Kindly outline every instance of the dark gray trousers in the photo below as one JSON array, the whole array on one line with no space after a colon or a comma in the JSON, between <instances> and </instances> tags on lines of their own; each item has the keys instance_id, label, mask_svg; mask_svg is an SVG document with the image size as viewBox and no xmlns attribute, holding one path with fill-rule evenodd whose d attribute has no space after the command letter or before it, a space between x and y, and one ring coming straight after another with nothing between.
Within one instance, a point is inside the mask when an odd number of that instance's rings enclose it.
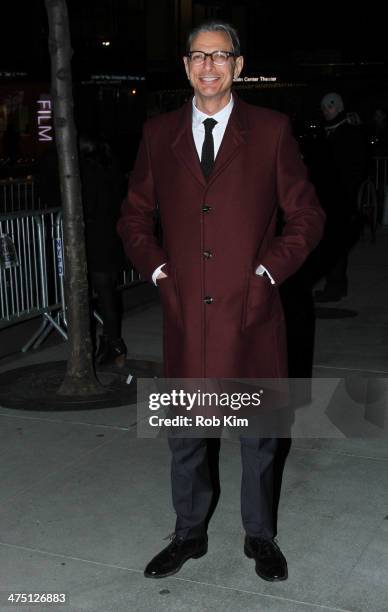
<instances>
[{"instance_id":1,"label":"dark gray trousers","mask_svg":"<svg viewBox=\"0 0 388 612\"><path fill-rule=\"evenodd\" d=\"M172 453L171 476L173 505L177 516L175 532L179 536L192 538L206 534L208 516L214 492L210 474L206 438L169 438L169 445ZM243 526L248 536L272 538L275 534L274 499L274 473L275 457L279 442L277 438L240 438L242 466L241 497L241 512Z\"/></svg>"}]
</instances>

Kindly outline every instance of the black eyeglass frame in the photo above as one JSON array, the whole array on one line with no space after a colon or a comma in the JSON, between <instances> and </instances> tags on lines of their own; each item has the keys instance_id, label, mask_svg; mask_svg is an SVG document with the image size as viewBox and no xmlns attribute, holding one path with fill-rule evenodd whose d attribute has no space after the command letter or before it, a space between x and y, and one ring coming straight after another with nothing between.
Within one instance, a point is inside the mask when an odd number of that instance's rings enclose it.
<instances>
[{"instance_id":1,"label":"black eyeglass frame","mask_svg":"<svg viewBox=\"0 0 388 612\"><path fill-rule=\"evenodd\" d=\"M218 64L213 60L213 55L217 53L222 53L226 55L227 55L227 57L225 63L231 57L238 57L236 53L232 51L216 50L210 53L208 53L198 50L192 50L186 54L190 61L192 61L191 55L195 53L199 53L203 55L203 61L200 63L205 63L207 57L211 57L213 63Z\"/></svg>"}]
</instances>

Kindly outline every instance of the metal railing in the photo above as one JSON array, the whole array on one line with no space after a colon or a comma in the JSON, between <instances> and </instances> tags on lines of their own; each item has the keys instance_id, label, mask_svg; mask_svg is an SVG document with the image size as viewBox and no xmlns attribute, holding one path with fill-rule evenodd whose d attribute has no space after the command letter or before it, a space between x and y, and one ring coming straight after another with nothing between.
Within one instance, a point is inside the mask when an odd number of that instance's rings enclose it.
<instances>
[{"instance_id":1,"label":"metal railing","mask_svg":"<svg viewBox=\"0 0 388 612\"><path fill-rule=\"evenodd\" d=\"M10 241L14 250L14 259L5 260L3 256L0 261L0 329L17 322L43 315L48 321L52 318L51 313L61 308L59 289L48 280L54 277L52 264L48 255L47 246L51 228L58 213L58 208L45 211L17 212L0 215L0 236Z\"/></svg>"},{"instance_id":2,"label":"metal railing","mask_svg":"<svg viewBox=\"0 0 388 612\"><path fill-rule=\"evenodd\" d=\"M62 212L60 208L53 208L42 211L22 211L0 215L0 239L12 245L14 256L5 257L0 241L0 330L15 323L42 316L42 321L39 328L21 350L26 351L31 347L37 348L54 328L63 338L67 339L67 327L64 282L65 271L64 266ZM133 268L129 268L123 271L119 289L123 290L142 282L140 276ZM101 324L101 318L95 310L94 315Z\"/></svg>"},{"instance_id":3,"label":"metal railing","mask_svg":"<svg viewBox=\"0 0 388 612\"><path fill-rule=\"evenodd\" d=\"M42 268L44 272L46 292L46 296L47 308L43 313L41 325L25 345L23 346L22 351L25 352L31 348L38 348L54 328L63 338L67 340L67 330L66 309L64 285L63 244L63 236L62 213L61 209L57 208L51 210L50 217L44 230L45 239L42 251Z\"/></svg>"},{"instance_id":4,"label":"metal railing","mask_svg":"<svg viewBox=\"0 0 388 612\"><path fill-rule=\"evenodd\" d=\"M40 209L40 203L38 191L33 177L29 178L17 179L0 179L0 215L22 211L31 211Z\"/></svg>"}]
</instances>

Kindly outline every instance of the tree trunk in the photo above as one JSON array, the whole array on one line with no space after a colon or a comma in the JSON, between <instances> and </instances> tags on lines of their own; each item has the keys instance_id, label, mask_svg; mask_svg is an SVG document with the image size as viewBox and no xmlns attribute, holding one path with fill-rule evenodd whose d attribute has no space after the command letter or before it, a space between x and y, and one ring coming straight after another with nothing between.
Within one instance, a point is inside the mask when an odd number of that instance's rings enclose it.
<instances>
[{"instance_id":1,"label":"tree trunk","mask_svg":"<svg viewBox=\"0 0 388 612\"><path fill-rule=\"evenodd\" d=\"M92 346L90 328L89 293L88 288L83 214L76 134L73 112L71 61L72 53L66 0L45 0L49 26L49 48L51 60L51 75L54 112L54 122L59 165L60 182L63 210L65 277L65 296L67 308L69 355L65 377L58 393L65 395L86 395L100 393L103 389L96 379L93 366Z\"/></svg>"}]
</instances>

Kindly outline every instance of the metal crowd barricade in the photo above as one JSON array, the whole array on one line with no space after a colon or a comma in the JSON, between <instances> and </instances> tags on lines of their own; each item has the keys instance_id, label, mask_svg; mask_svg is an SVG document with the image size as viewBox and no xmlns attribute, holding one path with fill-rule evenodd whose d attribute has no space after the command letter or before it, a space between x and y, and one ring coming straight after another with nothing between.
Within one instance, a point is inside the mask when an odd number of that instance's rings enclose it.
<instances>
[{"instance_id":1,"label":"metal crowd barricade","mask_svg":"<svg viewBox=\"0 0 388 612\"><path fill-rule=\"evenodd\" d=\"M5 237L13 244L16 257L14 261L0 260L0 329L18 322L42 316L42 325L22 350L27 350L32 346L37 347L54 327L63 337L67 338L62 314L63 306L61 290L55 269L56 261L49 249L59 209L49 209L45 211L22 211L0 215L0 236Z\"/></svg>"},{"instance_id":2,"label":"metal crowd barricade","mask_svg":"<svg viewBox=\"0 0 388 612\"><path fill-rule=\"evenodd\" d=\"M50 218L44 230L45 238L43 254L43 265L45 272L45 282L47 309L43 314L42 322L40 327L23 347L21 351L25 352L32 347L37 348L47 337L53 328L60 333L64 339L68 339L67 330L66 310L64 285L63 242L62 211L58 207L51 211Z\"/></svg>"},{"instance_id":3,"label":"metal crowd barricade","mask_svg":"<svg viewBox=\"0 0 388 612\"><path fill-rule=\"evenodd\" d=\"M145 282L140 275L133 267L129 266L127 269L123 270L122 275L122 281L119 286L119 289L124 289L135 286L140 283L144 283Z\"/></svg>"},{"instance_id":4,"label":"metal crowd barricade","mask_svg":"<svg viewBox=\"0 0 388 612\"><path fill-rule=\"evenodd\" d=\"M16 179L9 178L0 180L0 215L22 211L29 211L38 210L40 207L39 195L33 177L30 178Z\"/></svg>"},{"instance_id":5,"label":"metal crowd barricade","mask_svg":"<svg viewBox=\"0 0 388 612\"><path fill-rule=\"evenodd\" d=\"M56 292L59 293L61 305L61 311L56 314L62 325L67 328L64 282L65 273L64 268L63 234L62 212L60 209L56 215L52 234L53 246L52 246L56 272L55 283ZM144 282L141 278L139 273L130 265L127 266L129 267L122 271L118 286L118 290L122 291ZM93 308L92 315L103 326L103 321L97 310Z\"/></svg>"},{"instance_id":6,"label":"metal crowd barricade","mask_svg":"<svg viewBox=\"0 0 388 612\"><path fill-rule=\"evenodd\" d=\"M38 347L53 329L59 332L63 338L67 340L67 327L64 282L65 271L64 266L63 232L62 213L61 208L53 208L40 211L20 211L0 215L0 330L16 323L41 316L42 320L40 327L23 347L22 351ZM139 275L131 266L122 273L119 289L123 290L143 282ZM4 251L4 245L11 244L14 259ZM94 311L95 318L102 324L101 317Z\"/></svg>"},{"instance_id":7,"label":"metal crowd barricade","mask_svg":"<svg viewBox=\"0 0 388 612\"><path fill-rule=\"evenodd\" d=\"M63 317L66 324L65 311L64 276L65 276L64 263L63 240L63 233L62 210L57 208L58 211L55 216L54 223L52 227L52 251L55 262L56 278L55 280L56 294L60 296L60 301L63 307ZM122 290L136 286L138 284L145 282L137 271L128 263L128 267L122 271L119 281L118 289ZM96 318L101 322L102 322L98 315Z\"/></svg>"}]
</instances>

